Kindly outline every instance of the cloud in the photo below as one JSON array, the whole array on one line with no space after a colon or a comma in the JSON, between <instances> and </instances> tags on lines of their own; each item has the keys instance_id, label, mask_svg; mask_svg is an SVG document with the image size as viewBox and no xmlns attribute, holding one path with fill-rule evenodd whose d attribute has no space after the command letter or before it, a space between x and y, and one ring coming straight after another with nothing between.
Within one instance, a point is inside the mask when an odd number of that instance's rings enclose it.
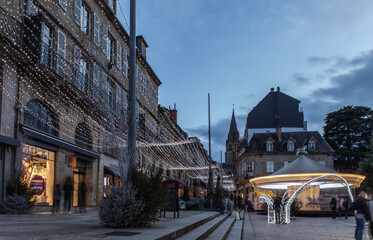
<instances>
[{"instance_id":1,"label":"cloud","mask_svg":"<svg viewBox=\"0 0 373 240\"><path fill-rule=\"evenodd\" d=\"M333 59L329 58L314 56L312 56L308 58L307 57L306 61L311 64L324 64L328 63Z\"/></svg>"},{"instance_id":2,"label":"cloud","mask_svg":"<svg viewBox=\"0 0 373 240\"><path fill-rule=\"evenodd\" d=\"M311 94L302 100L306 118L311 126L318 128L318 129L308 129L311 130L321 130L321 128L324 124L324 119L327 113L337 110L347 105L360 105L370 107L372 108L371 91L373 88L373 83L372 79L373 75L373 50L360 54L352 59L338 58L334 58L334 62L333 66L324 71L327 73L331 72L335 73L329 76L330 85L326 88L319 87L318 89L314 89ZM345 70L347 67L348 71Z\"/></svg>"},{"instance_id":3,"label":"cloud","mask_svg":"<svg viewBox=\"0 0 373 240\"><path fill-rule=\"evenodd\" d=\"M231 114L226 118L222 119L215 123L212 123L211 128L211 154L214 161L220 161L220 149L223 153L223 163L225 160L224 156L225 150L225 145L229 130L231 118ZM208 125L203 125L195 128L185 129L185 131L189 134L189 138L195 136L200 138L203 144L205 149L208 150ZM240 137L243 137L243 131L247 115L236 115L236 121L239 133L240 133Z\"/></svg>"}]
</instances>

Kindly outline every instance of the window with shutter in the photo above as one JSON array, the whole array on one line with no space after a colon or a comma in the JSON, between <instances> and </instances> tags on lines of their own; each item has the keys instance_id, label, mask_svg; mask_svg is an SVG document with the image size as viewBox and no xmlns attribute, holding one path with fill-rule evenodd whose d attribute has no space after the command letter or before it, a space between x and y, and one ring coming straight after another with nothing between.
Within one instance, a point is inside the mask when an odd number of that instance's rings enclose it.
<instances>
[{"instance_id":1,"label":"window with shutter","mask_svg":"<svg viewBox=\"0 0 373 240\"><path fill-rule=\"evenodd\" d=\"M59 2L58 0L59 4L64 11L68 10L67 9L67 0L59 0Z\"/></svg>"},{"instance_id":2,"label":"window with shutter","mask_svg":"<svg viewBox=\"0 0 373 240\"><path fill-rule=\"evenodd\" d=\"M122 68L123 73L127 78L128 76L128 57L127 52L124 48L123 50L123 59L122 57L123 65L123 70Z\"/></svg>"},{"instance_id":3,"label":"window with shutter","mask_svg":"<svg viewBox=\"0 0 373 240\"><path fill-rule=\"evenodd\" d=\"M66 37L64 33L60 30L58 30L58 37L57 56L57 73L62 76L65 77L65 67L66 63L65 59L66 55Z\"/></svg>"},{"instance_id":4,"label":"window with shutter","mask_svg":"<svg viewBox=\"0 0 373 240\"><path fill-rule=\"evenodd\" d=\"M42 27L42 35L41 58L41 62L47 66L50 67L51 65L52 55L51 57L52 51L52 31L50 27L43 22Z\"/></svg>"},{"instance_id":5,"label":"window with shutter","mask_svg":"<svg viewBox=\"0 0 373 240\"><path fill-rule=\"evenodd\" d=\"M89 33L89 27L90 23L89 16L89 11L86 6L82 5L81 10L81 29L87 36Z\"/></svg>"},{"instance_id":6,"label":"window with shutter","mask_svg":"<svg viewBox=\"0 0 373 240\"><path fill-rule=\"evenodd\" d=\"M116 107L116 113L119 114L120 114L121 108L121 86L120 88L119 84L115 84L116 90L115 95L116 99L115 103Z\"/></svg>"},{"instance_id":7,"label":"window with shutter","mask_svg":"<svg viewBox=\"0 0 373 240\"><path fill-rule=\"evenodd\" d=\"M80 67L81 51L77 46L74 46L73 51L73 60L74 58L73 65L73 82L75 86L78 86L81 81Z\"/></svg>"},{"instance_id":8,"label":"window with shutter","mask_svg":"<svg viewBox=\"0 0 373 240\"><path fill-rule=\"evenodd\" d=\"M95 46L99 46L100 32L100 19L99 17L95 12L94 17L94 43L97 45Z\"/></svg>"},{"instance_id":9,"label":"window with shutter","mask_svg":"<svg viewBox=\"0 0 373 240\"><path fill-rule=\"evenodd\" d=\"M94 99L97 101L99 100L99 90L100 86L99 81L99 76L100 72L98 66L95 64L94 63L93 70L93 81L92 86L93 84L92 90L92 94Z\"/></svg>"},{"instance_id":10,"label":"window with shutter","mask_svg":"<svg viewBox=\"0 0 373 240\"><path fill-rule=\"evenodd\" d=\"M106 25L104 24L102 24L102 37L101 46L104 54L107 54L108 42L108 29Z\"/></svg>"},{"instance_id":11,"label":"window with shutter","mask_svg":"<svg viewBox=\"0 0 373 240\"><path fill-rule=\"evenodd\" d=\"M121 61L122 50L121 45L118 41L117 44L117 55L116 64L118 69L120 70L121 69L122 59Z\"/></svg>"},{"instance_id":12,"label":"window with shutter","mask_svg":"<svg viewBox=\"0 0 373 240\"><path fill-rule=\"evenodd\" d=\"M82 4L82 0L74 0L74 20L80 27L81 25L81 12Z\"/></svg>"}]
</instances>

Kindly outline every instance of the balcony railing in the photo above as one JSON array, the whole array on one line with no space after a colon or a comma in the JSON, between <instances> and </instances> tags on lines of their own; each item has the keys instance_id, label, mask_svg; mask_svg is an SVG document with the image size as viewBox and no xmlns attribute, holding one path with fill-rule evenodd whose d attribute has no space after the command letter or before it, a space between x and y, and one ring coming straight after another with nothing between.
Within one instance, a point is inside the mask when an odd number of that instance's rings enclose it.
<instances>
[{"instance_id":1,"label":"balcony railing","mask_svg":"<svg viewBox=\"0 0 373 240\"><path fill-rule=\"evenodd\" d=\"M22 23L17 20L2 8L0 8L0 34L5 37L9 39L11 41L16 45L21 45L22 41Z\"/></svg>"}]
</instances>

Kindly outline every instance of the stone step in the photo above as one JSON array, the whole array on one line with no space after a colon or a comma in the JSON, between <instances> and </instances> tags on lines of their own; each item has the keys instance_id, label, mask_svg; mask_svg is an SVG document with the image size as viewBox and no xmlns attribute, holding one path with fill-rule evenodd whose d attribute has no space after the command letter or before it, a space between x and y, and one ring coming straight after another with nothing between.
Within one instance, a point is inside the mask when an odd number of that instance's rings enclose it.
<instances>
[{"instance_id":1,"label":"stone step","mask_svg":"<svg viewBox=\"0 0 373 240\"><path fill-rule=\"evenodd\" d=\"M219 216L211 220L189 232L176 239L181 240L200 240L204 239L212 232L222 223L230 216L228 215L219 215Z\"/></svg>"},{"instance_id":2,"label":"stone step","mask_svg":"<svg viewBox=\"0 0 373 240\"><path fill-rule=\"evenodd\" d=\"M183 235L216 218L221 214L214 212L201 212L201 214L195 215L182 219L176 219L172 222L163 223L158 234L154 230L148 233L151 235L144 236L140 236L142 240L148 239L161 240L169 240L177 238ZM155 238L154 235L159 235Z\"/></svg>"},{"instance_id":3,"label":"stone step","mask_svg":"<svg viewBox=\"0 0 373 240\"><path fill-rule=\"evenodd\" d=\"M231 217L228 218L215 229L211 234L207 236L206 240L225 240L229 233L230 233L231 229L235 224L236 220L235 218L231 216Z\"/></svg>"},{"instance_id":4,"label":"stone step","mask_svg":"<svg viewBox=\"0 0 373 240\"><path fill-rule=\"evenodd\" d=\"M235 221L235 222L226 238L226 240L240 240L242 239L243 229L245 221L245 217L248 217L246 216L245 215L245 211L241 210L240 214L240 218L243 220L239 220Z\"/></svg>"}]
</instances>

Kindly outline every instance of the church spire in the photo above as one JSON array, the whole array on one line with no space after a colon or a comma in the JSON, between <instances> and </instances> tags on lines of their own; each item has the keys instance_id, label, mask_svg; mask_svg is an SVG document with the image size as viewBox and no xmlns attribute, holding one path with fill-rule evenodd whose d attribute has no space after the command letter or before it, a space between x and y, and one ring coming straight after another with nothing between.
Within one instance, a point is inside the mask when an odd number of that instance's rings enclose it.
<instances>
[{"instance_id":1,"label":"church spire","mask_svg":"<svg viewBox=\"0 0 373 240\"><path fill-rule=\"evenodd\" d=\"M239 133L237 129L237 126L235 118L234 109L233 107L231 122L230 125L229 134L228 132L228 137L227 141L232 143L236 141L239 141Z\"/></svg>"}]
</instances>

